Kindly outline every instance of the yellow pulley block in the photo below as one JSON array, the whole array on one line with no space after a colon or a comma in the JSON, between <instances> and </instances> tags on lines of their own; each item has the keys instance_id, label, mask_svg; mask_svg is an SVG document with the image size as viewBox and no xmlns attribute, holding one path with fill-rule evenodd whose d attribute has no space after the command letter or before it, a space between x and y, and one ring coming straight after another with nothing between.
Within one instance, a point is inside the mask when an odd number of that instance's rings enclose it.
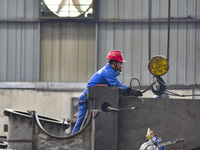
<instances>
[{"instance_id":1,"label":"yellow pulley block","mask_svg":"<svg viewBox=\"0 0 200 150\"><path fill-rule=\"evenodd\" d=\"M148 68L151 74L155 75L156 76L161 76L168 72L169 68L169 63L164 56L159 55L157 56L156 56L152 58L151 59L148 64Z\"/></svg>"}]
</instances>

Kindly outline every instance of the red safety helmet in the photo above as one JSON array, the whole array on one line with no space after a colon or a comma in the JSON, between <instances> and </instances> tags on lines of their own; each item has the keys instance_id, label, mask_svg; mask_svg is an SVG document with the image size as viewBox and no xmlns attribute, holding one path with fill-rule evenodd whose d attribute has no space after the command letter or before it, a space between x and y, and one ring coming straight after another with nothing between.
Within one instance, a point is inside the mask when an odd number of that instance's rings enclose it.
<instances>
[{"instance_id":1,"label":"red safety helmet","mask_svg":"<svg viewBox=\"0 0 200 150\"><path fill-rule=\"evenodd\" d=\"M115 60L120 62L124 62L122 63L126 62L123 58L123 56L121 52L122 51L116 50L111 51L107 56L107 59L111 60Z\"/></svg>"}]
</instances>

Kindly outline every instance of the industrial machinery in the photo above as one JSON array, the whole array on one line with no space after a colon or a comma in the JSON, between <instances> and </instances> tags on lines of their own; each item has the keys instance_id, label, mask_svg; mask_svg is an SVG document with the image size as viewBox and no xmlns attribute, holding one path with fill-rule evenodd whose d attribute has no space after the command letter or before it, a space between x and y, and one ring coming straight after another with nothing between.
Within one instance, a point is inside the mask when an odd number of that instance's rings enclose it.
<instances>
[{"instance_id":1,"label":"industrial machinery","mask_svg":"<svg viewBox=\"0 0 200 150\"><path fill-rule=\"evenodd\" d=\"M89 87L88 93L89 103L89 113L88 118L82 129L72 136L67 136L63 135L65 128L69 125L63 126L64 125L61 120L59 125L55 119L49 119L48 124L42 120L41 121L36 112L26 112L9 110L5 109L5 115L9 117L9 136L7 141L9 149L32 150L56 150L60 149L65 150L85 149L90 150L118 150L131 149L135 150L139 149L144 141L144 131L149 127L155 130L155 133L159 133L161 137L170 143L175 143L169 139L175 139L178 137L184 138L184 142L177 144L171 145L170 148L177 149L183 149L188 150L199 146L199 130L200 122L198 121L200 118L200 101L191 99L192 100L182 99L169 99L151 98L145 99L123 96L120 89L115 87L108 87L99 86L95 87ZM163 143L159 142L159 138L156 138L157 142L162 145Z\"/></svg>"},{"instance_id":2,"label":"industrial machinery","mask_svg":"<svg viewBox=\"0 0 200 150\"><path fill-rule=\"evenodd\" d=\"M152 74L154 79L156 79L151 85L151 89L154 94L159 96L163 94L164 92L165 94L166 89L166 85L167 85L163 79L162 80L161 76L167 73L169 69L169 63L165 57L160 55L156 56L152 58L151 59L148 64L148 68L150 73Z\"/></svg>"},{"instance_id":3,"label":"industrial machinery","mask_svg":"<svg viewBox=\"0 0 200 150\"><path fill-rule=\"evenodd\" d=\"M183 138L181 139L169 140L171 141L163 142L161 144L161 138L157 138L157 137L149 127L147 131L146 137L148 141L143 143L140 148L139 150L163 150L167 147L173 145L184 141Z\"/></svg>"},{"instance_id":4,"label":"industrial machinery","mask_svg":"<svg viewBox=\"0 0 200 150\"><path fill-rule=\"evenodd\" d=\"M170 148L175 149L183 149L188 150L199 146L199 130L200 122L198 121L200 118L200 101L191 99L192 100L182 99L175 99L145 98L130 96L124 96L120 88L114 87L97 86L93 87L88 87L88 91L87 95L89 100L88 105L88 116L86 119L82 129L73 135L67 136L63 132L69 125L54 119L38 116L36 111L31 111L25 112L7 109L5 110L4 115L9 116L9 136L7 141L9 149L32 150L84 150L117 150L132 149L149 150L154 149L160 150L170 145ZM149 62L148 69L156 80L145 90L141 92L145 93L148 89L157 95L161 95L167 92L166 84L161 76L165 74L168 70L169 65L166 61L163 56L157 56ZM153 134L149 128L147 133L148 141L144 143L143 132L149 127L153 129L169 142L163 142ZM176 137L181 137L184 139L176 139Z\"/></svg>"}]
</instances>

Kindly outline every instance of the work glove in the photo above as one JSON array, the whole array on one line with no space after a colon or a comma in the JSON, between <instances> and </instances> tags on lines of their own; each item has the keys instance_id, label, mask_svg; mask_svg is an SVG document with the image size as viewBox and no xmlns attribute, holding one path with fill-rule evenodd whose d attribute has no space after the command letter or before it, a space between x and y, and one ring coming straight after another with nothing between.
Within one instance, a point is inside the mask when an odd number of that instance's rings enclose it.
<instances>
[{"instance_id":1,"label":"work glove","mask_svg":"<svg viewBox=\"0 0 200 150\"><path fill-rule=\"evenodd\" d=\"M127 90L127 94L130 96L138 96L136 97L140 96L143 96L142 92L138 89L131 87L130 86Z\"/></svg>"}]
</instances>

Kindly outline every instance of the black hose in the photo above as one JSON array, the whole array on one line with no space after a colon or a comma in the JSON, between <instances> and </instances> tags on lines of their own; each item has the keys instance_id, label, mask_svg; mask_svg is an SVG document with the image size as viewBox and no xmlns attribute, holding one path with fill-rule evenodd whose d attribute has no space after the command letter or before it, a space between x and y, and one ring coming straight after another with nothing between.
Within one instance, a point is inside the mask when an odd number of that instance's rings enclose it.
<instances>
[{"instance_id":1,"label":"black hose","mask_svg":"<svg viewBox=\"0 0 200 150\"><path fill-rule=\"evenodd\" d=\"M128 96L131 98L136 98L142 101L141 102L138 106L136 106L129 108L123 108L119 109L119 111L132 110L140 108L144 103L144 100L141 98L134 96Z\"/></svg>"},{"instance_id":2,"label":"black hose","mask_svg":"<svg viewBox=\"0 0 200 150\"><path fill-rule=\"evenodd\" d=\"M157 81L160 85L161 87L162 85L162 89L161 91L159 90L157 91L153 90L152 86L157 82L155 80L152 84L151 84L143 91L141 92L144 93L151 89L154 94L157 95L161 95L165 93L165 94L173 96L185 97L194 96L200 96L200 94L194 94L186 95L182 95L172 92L171 92L167 90L166 91L166 87L168 84L164 82L164 81L161 77L157 76L152 76L155 78L156 78ZM138 82L140 88L140 83L139 79L135 78L132 78L130 81L130 88L132 85L132 81L135 80Z\"/></svg>"},{"instance_id":3,"label":"black hose","mask_svg":"<svg viewBox=\"0 0 200 150\"><path fill-rule=\"evenodd\" d=\"M130 81L130 87L133 85L131 84L133 80L137 80L139 86L140 88L140 83L139 79L135 78L132 78Z\"/></svg>"}]
</instances>

